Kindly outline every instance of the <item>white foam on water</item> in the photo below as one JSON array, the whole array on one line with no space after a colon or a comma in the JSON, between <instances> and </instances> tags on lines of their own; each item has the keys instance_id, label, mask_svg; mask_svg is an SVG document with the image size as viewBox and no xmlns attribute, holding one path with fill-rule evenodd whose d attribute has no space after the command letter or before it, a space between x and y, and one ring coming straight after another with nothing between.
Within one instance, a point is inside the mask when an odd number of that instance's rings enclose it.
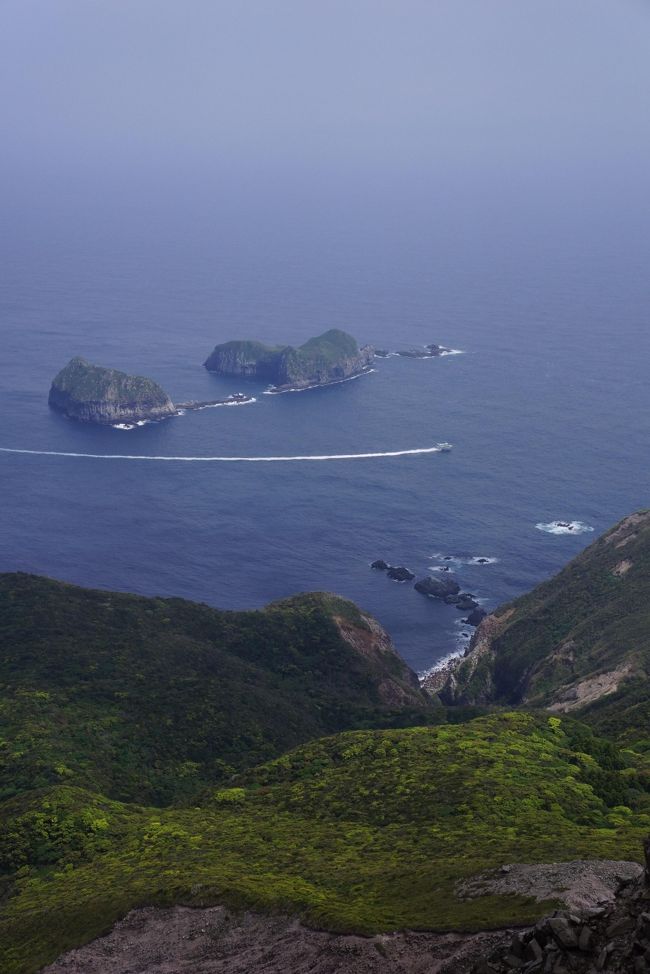
<instances>
[{"instance_id":1,"label":"white foam on water","mask_svg":"<svg viewBox=\"0 0 650 974\"><path fill-rule=\"evenodd\" d=\"M464 350L454 349L444 349L438 357L443 357L453 355L458 355L465 354Z\"/></svg>"},{"instance_id":2,"label":"white foam on water","mask_svg":"<svg viewBox=\"0 0 650 974\"><path fill-rule=\"evenodd\" d=\"M227 400L222 402L212 403L196 407L194 411L201 411L207 409L211 409L223 407L237 406L241 406L257 402L256 397L252 397L245 400Z\"/></svg>"},{"instance_id":3,"label":"white foam on water","mask_svg":"<svg viewBox=\"0 0 650 974\"><path fill-rule=\"evenodd\" d=\"M441 452L438 446L391 451L350 454L321 455L271 456L166 456L144 455L112 455L45 450L37 450L0 447L0 453L22 455L109 460L188 462L305 462L389 458L432 454Z\"/></svg>"},{"instance_id":4,"label":"white foam on water","mask_svg":"<svg viewBox=\"0 0 650 974\"><path fill-rule=\"evenodd\" d=\"M471 638L471 631L464 630L456 634L456 648L448 653L426 669L418 672L419 679L422 680L436 672L446 669L449 665L453 661L464 656L466 650Z\"/></svg>"},{"instance_id":5,"label":"white foam on water","mask_svg":"<svg viewBox=\"0 0 650 974\"><path fill-rule=\"evenodd\" d=\"M270 386L264 391L263 395L279 395L291 393L300 393L316 389L329 387L351 381L375 372L377 370L371 367L360 373L342 379L329 381L324 383L318 383L300 388L279 389L274 386Z\"/></svg>"},{"instance_id":6,"label":"white foam on water","mask_svg":"<svg viewBox=\"0 0 650 974\"><path fill-rule=\"evenodd\" d=\"M451 555L447 553L437 552L433 552L429 557L450 566L450 570L453 570L452 566L464 565L482 567L497 563L500 560L496 557L479 555L470 557ZM440 567L434 570L440 571Z\"/></svg>"},{"instance_id":7,"label":"white foam on water","mask_svg":"<svg viewBox=\"0 0 650 974\"><path fill-rule=\"evenodd\" d=\"M594 527L580 521L561 521L558 520L546 523L540 522L534 526L540 531L554 535L568 535L572 534L576 535L595 531Z\"/></svg>"}]
</instances>

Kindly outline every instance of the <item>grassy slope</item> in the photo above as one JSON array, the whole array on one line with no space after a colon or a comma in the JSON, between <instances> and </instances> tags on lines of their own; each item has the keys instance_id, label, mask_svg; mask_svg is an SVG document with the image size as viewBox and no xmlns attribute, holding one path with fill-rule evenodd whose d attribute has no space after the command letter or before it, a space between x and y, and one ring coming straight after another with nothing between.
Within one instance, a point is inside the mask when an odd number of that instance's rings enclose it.
<instances>
[{"instance_id":1,"label":"grassy slope","mask_svg":"<svg viewBox=\"0 0 650 974\"><path fill-rule=\"evenodd\" d=\"M575 714L608 735L639 750L650 750L650 560L650 516L647 512L627 518L584 551L559 574L521 598L497 610L497 618L511 612L484 659L474 672L467 661L454 673L458 684L455 700L513 705L523 703L546 707L569 688L590 677L610 671L629 663L630 673L617 692L576 710ZM622 575L617 573L625 562L631 563Z\"/></svg>"},{"instance_id":2,"label":"grassy slope","mask_svg":"<svg viewBox=\"0 0 650 974\"><path fill-rule=\"evenodd\" d=\"M58 786L46 795L30 795L5 805L5 840L0 842L0 861L15 874L0 914L0 969L6 974L30 974L67 948L97 936L129 908L146 903L229 903L292 911L327 929L377 931L408 927L424 929L464 929L532 919L546 908L521 898L487 897L472 901L456 900L453 890L457 879L506 861L546 861L581 856L635 858L650 822L639 782L611 745L598 741L582 726L552 717L511 713L483 717L462 725L400 730L350 732L308 744L241 776L194 808L164 810L122 805L80 790Z\"/></svg>"},{"instance_id":3,"label":"grassy slope","mask_svg":"<svg viewBox=\"0 0 650 974\"><path fill-rule=\"evenodd\" d=\"M361 636L369 636L368 623L352 604L327 595L304 595L255 612L224 612L178 599L156 599L88 590L31 575L0 575L0 801L30 789L65 783L78 785L120 800L165 804L193 800L208 783L275 756L301 742L338 730L405 719L410 705L421 713L428 709L411 672L395 653L386 651L364 656L342 638L334 618L343 616ZM387 685L399 699L393 704L384 703Z\"/></svg>"}]
</instances>

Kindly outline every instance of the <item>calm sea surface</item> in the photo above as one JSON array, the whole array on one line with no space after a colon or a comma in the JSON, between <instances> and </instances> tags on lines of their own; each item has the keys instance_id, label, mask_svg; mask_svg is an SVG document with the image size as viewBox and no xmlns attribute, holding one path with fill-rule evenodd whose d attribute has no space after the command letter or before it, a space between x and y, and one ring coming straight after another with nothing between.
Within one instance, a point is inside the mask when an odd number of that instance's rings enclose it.
<instances>
[{"instance_id":1,"label":"calm sea surface","mask_svg":"<svg viewBox=\"0 0 650 974\"><path fill-rule=\"evenodd\" d=\"M141 213L31 220L3 243L0 385L1 447L85 453L178 456L339 454L419 448L447 439L455 447L450 454L314 463L208 464L0 455L0 569L42 573L84 585L184 597L226 608L256 607L298 591L330 590L351 598L382 620L408 662L420 671L459 646L461 614L369 569L369 562L380 557L423 575L449 554L459 582L490 607L517 595L557 570L596 535L552 535L536 528L537 523L573 518L601 532L624 514L648 504L650 389L648 381L650 284L647 241L640 223L568 212L564 206L502 218L497 202L476 214L414 204L378 212L363 203L316 211L297 206L280 215L272 210L173 216L156 221ZM216 342L242 337L298 343L331 327L345 328L362 341L391 348L439 341L465 353L436 360L378 359L376 373L332 388L273 397L263 395L263 386L210 376L201 364ZM215 398L242 389L258 396L252 405L206 410L130 431L84 427L49 412L46 397L53 376L74 355L157 379L175 400ZM485 566L465 564L475 556L497 560Z\"/></svg>"}]
</instances>

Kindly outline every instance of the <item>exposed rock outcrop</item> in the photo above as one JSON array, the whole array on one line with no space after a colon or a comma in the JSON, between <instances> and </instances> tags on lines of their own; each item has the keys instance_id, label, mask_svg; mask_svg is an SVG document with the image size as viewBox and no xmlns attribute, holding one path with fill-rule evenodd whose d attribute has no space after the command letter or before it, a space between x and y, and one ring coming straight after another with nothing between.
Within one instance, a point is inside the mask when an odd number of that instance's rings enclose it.
<instances>
[{"instance_id":1,"label":"exposed rock outcrop","mask_svg":"<svg viewBox=\"0 0 650 974\"><path fill-rule=\"evenodd\" d=\"M510 974L515 970L538 974L591 974L602 971L614 974L646 974L650 969L650 889L648 882L648 843L646 843L646 871L636 879L624 879L614 900L570 913L559 912L538 922L534 927L515 933L509 943L488 954L471 968L473 974Z\"/></svg>"},{"instance_id":2,"label":"exposed rock outcrop","mask_svg":"<svg viewBox=\"0 0 650 974\"><path fill-rule=\"evenodd\" d=\"M91 364L81 357L75 357L57 375L53 381L49 395L49 406L69 417L80 421L104 425L147 420L156 420L175 415L178 411L171 399L159 385L149 378L129 375L120 371Z\"/></svg>"},{"instance_id":3,"label":"exposed rock outcrop","mask_svg":"<svg viewBox=\"0 0 650 974\"><path fill-rule=\"evenodd\" d=\"M204 364L207 369L218 374L257 378L270 383L274 392L303 389L335 383L371 371L375 351L370 345L360 348L353 337L339 329L332 329L317 337L309 340L299 347L285 346L272 347L256 341L232 341L216 346Z\"/></svg>"},{"instance_id":4,"label":"exposed rock outcrop","mask_svg":"<svg viewBox=\"0 0 650 974\"><path fill-rule=\"evenodd\" d=\"M336 615L334 618L341 635L367 662L375 671L379 696L383 705L399 708L410 706L422 707L427 705L427 699L420 687L418 677L399 656L389 635L373 617L365 613L360 613L359 618L353 621L349 616Z\"/></svg>"},{"instance_id":5,"label":"exposed rock outcrop","mask_svg":"<svg viewBox=\"0 0 650 974\"><path fill-rule=\"evenodd\" d=\"M203 909L193 909L178 906L164 909L149 908L133 911L116 924L108 935L64 955L41 974L213 974L339 974L461 974L466 974L474 961L490 952L508 936L502 931L473 934L440 934L409 931L371 936L339 935L308 928L295 919L287 916L267 916L250 912L235 913L219 906Z\"/></svg>"}]
</instances>

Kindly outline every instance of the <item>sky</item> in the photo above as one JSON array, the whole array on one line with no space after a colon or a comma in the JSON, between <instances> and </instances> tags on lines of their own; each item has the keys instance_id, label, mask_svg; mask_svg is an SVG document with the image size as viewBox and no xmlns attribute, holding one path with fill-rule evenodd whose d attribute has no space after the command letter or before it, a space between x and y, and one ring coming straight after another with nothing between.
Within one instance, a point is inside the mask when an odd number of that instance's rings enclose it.
<instances>
[{"instance_id":1,"label":"sky","mask_svg":"<svg viewBox=\"0 0 650 974\"><path fill-rule=\"evenodd\" d=\"M119 185L183 194L199 183L227 193L254 181L256 186L335 184L363 193L370 185L378 195L394 182L414 180L432 185L455 174L470 182L570 178L577 188L586 181L609 192L642 183L650 160L650 0L0 0L0 105L3 145L0 161L3 201L65 190L67 184L106 194Z\"/></svg>"}]
</instances>

